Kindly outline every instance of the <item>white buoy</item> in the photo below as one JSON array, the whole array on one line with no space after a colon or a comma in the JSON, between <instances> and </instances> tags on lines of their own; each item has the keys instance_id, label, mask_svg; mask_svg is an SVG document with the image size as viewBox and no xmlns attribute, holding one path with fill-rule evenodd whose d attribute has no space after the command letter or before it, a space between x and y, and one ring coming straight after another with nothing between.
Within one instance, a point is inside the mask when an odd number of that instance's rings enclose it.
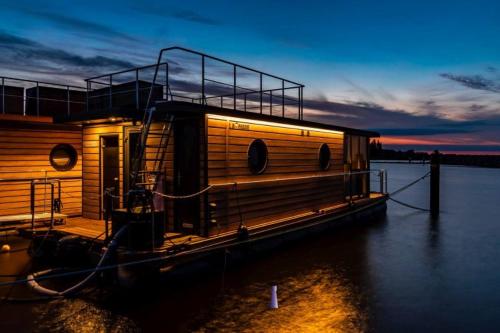
<instances>
[{"instance_id":1,"label":"white buoy","mask_svg":"<svg viewBox=\"0 0 500 333\"><path fill-rule=\"evenodd\" d=\"M2 245L0 252L5 253L10 252L11 248L10 247L8 244L3 244L5 245Z\"/></svg>"},{"instance_id":2,"label":"white buoy","mask_svg":"<svg viewBox=\"0 0 500 333\"><path fill-rule=\"evenodd\" d=\"M276 285L275 285L274 284L271 288L271 295L270 308L273 309L277 309L278 307L277 287Z\"/></svg>"}]
</instances>

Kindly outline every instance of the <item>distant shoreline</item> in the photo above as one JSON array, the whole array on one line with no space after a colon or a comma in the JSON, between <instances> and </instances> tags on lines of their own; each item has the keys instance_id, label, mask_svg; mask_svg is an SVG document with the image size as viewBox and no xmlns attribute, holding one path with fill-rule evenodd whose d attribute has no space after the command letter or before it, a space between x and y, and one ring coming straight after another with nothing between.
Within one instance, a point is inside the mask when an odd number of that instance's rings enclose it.
<instances>
[{"instance_id":1,"label":"distant shoreline","mask_svg":"<svg viewBox=\"0 0 500 333\"><path fill-rule=\"evenodd\" d=\"M445 165L460 166L474 167L491 168L500 168L500 156L496 155L468 155L446 154L441 154L441 164ZM402 164L413 164L420 165L429 163L429 158L430 157L426 156L422 158L374 158L370 160L370 163L379 163Z\"/></svg>"}]
</instances>

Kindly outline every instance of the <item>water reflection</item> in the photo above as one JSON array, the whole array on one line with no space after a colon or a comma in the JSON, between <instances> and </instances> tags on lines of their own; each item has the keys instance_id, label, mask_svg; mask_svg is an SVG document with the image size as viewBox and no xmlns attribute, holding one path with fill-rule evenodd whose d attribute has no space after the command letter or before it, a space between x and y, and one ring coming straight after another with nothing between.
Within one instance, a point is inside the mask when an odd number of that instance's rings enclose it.
<instances>
[{"instance_id":1,"label":"water reflection","mask_svg":"<svg viewBox=\"0 0 500 333\"><path fill-rule=\"evenodd\" d=\"M34 331L44 332L48 331L53 332L80 332L84 333L91 332L131 332L140 331L134 322L126 317L102 308L93 303L80 299L66 299L51 302L36 306L32 311L36 319L34 323Z\"/></svg>"},{"instance_id":2,"label":"water reflection","mask_svg":"<svg viewBox=\"0 0 500 333\"><path fill-rule=\"evenodd\" d=\"M231 265L224 275L220 271L209 274L204 272L178 282L164 281L150 285L145 291L85 295L86 299L70 299L46 303L0 304L0 332L19 331L62 331L77 332L100 331L203 332L238 332L364 331L391 332L420 331L494 331L500 324L500 262L498 258L500 231L497 208L500 201L500 170L466 169L469 177L463 177L464 169L442 167L442 212L438 221L432 221L427 214L389 203L387 218L374 223L363 223L307 239L237 266ZM427 172L427 166L388 165L392 191ZM401 193L398 199L422 207L428 206L428 183L420 182L411 191ZM0 258L0 269L9 274L25 266L26 260L18 252ZM267 310L272 284L278 284L279 310Z\"/></svg>"},{"instance_id":3,"label":"water reflection","mask_svg":"<svg viewBox=\"0 0 500 333\"><path fill-rule=\"evenodd\" d=\"M198 318L196 323L202 326L193 330L197 332L297 332L358 332L365 331L367 327L367 316L362 309L360 295L351 287L350 282L332 269L318 268L301 275L288 277L277 281L280 309L269 310L268 306L270 295L270 288L268 284L262 283L256 283L248 286L243 289L227 290L226 294L221 296L215 307L208 313L204 314Z\"/></svg>"}]
</instances>

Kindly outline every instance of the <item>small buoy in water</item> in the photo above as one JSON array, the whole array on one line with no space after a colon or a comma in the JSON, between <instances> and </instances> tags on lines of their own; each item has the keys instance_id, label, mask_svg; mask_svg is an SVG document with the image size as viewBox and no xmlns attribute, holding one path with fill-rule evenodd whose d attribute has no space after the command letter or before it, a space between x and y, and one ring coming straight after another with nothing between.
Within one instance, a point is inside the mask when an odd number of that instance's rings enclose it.
<instances>
[{"instance_id":1,"label":"small buoy in water","mask_svg":"<svg viewBox=\"0 0 500 333\"><path fill-rule=\"evenodd\" d=\"M277 309L278 307L277 289L277 286L275 285L274 284L271 288L271 295L270 308L273 309Z\"/></svg>"},{"instance_id":2,"label":"small buoy in water","mask_svg":"<svg viewBox=\"0 0 500 333\"><path fill-rule=\"evenodd\" d=\"M2 245L0 252L4 253L9 252L10 252L11 249L9 245L7 244L3 244L5 245Z\"/></svg>"}]
</instances>

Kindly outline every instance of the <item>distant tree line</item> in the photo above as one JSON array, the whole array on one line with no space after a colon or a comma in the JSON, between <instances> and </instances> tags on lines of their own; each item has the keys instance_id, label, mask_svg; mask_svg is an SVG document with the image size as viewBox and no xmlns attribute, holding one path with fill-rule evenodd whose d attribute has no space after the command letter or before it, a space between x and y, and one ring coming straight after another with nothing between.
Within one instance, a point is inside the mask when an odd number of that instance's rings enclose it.
<instances>
[{"instance_id":1,"label":"distant tree line","mask_svg":"<svg viewBox=\"0 0 500 333\"><path fill-rule=\"evenodd\" d=\"M370 160L382 160L407 161L410 163L426 162L430 160L430 154L426 152L416 152L413 150L409 150L403 151L383 148L379 140L372 140L370 143ZM441 164L471 166L497 168L500 168L500 155L474 155L452 154L441 154Z\"/></svg>"}]
</instances>

